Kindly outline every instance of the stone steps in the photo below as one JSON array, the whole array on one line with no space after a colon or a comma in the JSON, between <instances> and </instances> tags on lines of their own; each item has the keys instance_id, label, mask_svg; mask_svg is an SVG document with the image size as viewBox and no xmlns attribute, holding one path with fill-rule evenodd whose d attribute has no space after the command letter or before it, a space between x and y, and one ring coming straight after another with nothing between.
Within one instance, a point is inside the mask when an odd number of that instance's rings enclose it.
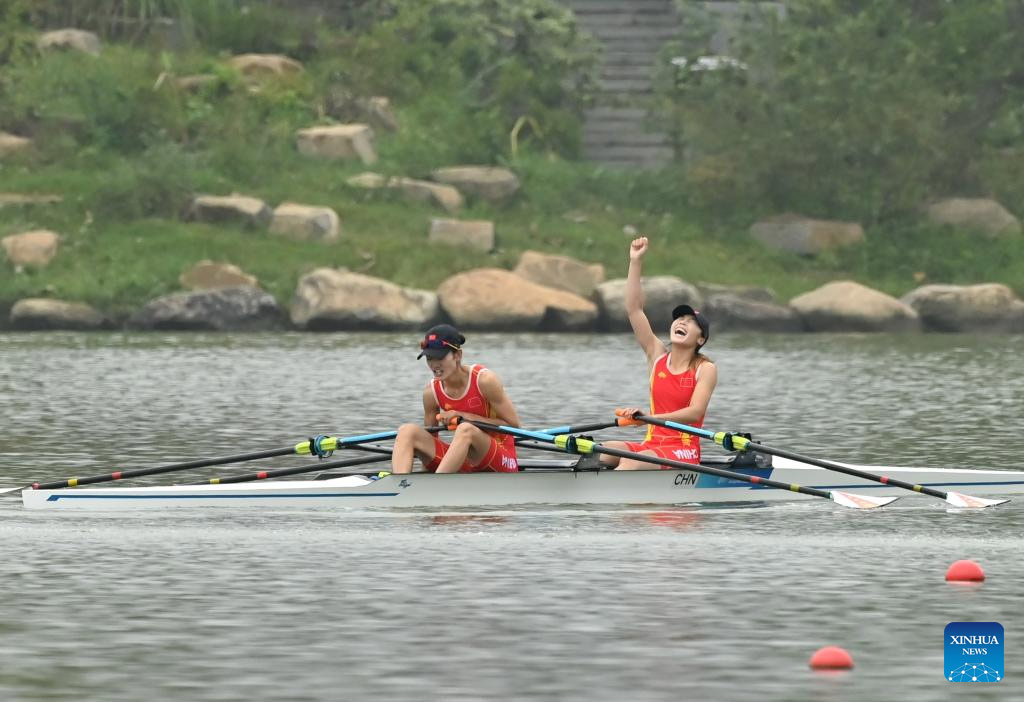
<instances>
[{"instance_id":1,"label":"stone steps","mask_svg":"<svg viewBox=\"0 0 1024 702\"><path fill-rule=\"evenodd\" d=\"M668 135L651 129L645 104L652 96L652 82L659 53L667 42L678 37L680 25L673 0L562 0L576 15L579 26L594 36L602 48L602 61L598 74L600 91L599 104L586 112L582 140L584 156L589 160L617 167L650 168L664 165L671 161L673 153Z\"/></svg>"}]
</instances>

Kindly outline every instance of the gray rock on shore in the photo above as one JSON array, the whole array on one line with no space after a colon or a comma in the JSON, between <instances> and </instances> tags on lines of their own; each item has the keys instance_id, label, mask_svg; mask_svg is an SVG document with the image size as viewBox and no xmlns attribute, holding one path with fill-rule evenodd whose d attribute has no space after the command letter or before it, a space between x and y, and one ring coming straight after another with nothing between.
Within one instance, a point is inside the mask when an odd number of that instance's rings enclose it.
<instances>
[{"instance_id":1,"label":"gray rock on shore","mask_svg":"<svg viewBox=\"0 0 1024 702\"><path fill-rule=\"evenodd\" d=\"M888 295L852 281L833 281L791 300L790 304L798 313L808 331L831 332L903 332L920 330L920 322L917 312L908 305Z\"/></svg>"},{"instance_id":2,"label":"gray rock on shore","mask_svg":"<svg viewBox=\"0 0 1024 702\"><path fill-rule=\"evenodd\" d=\"M920 317L926 329L944 332L972 332L976 331L995 332L1024 333L1024 302L1017 297L1009 287L1001 284L990 283L965 286L953 285L928 285L920 287L903 296L900 300L914 309Z\"/></svg>"},{"instance_id":3,"label":"gray rock on shore","mask_svg":"<svg viewBox=\"0 0 1024 702\"><path fill-rule=\"evenodd\" d=\"M703 296L695 286L674 276L643 277L642 284L645 301L644 310L656 334L666 333L671 323L671 312L678 304L688 304L698 309L704 305ZM600 327L612 331L627 331L631 330L625 305L626 278L608 281L597 286L596 296L600 310Z\"/></svg>"},{"instance_id":4,"label":"gray rock on shore","mask_svg":"<svg viewBox=\"0 0 1024 702\"><path fill-rule=\"evenodd\" d=\"M12 328L20 330L94 330L103 327L106 321L103 315L90 306L82 303L46 298L26 298L17 301L10 310L10 321Z\"/></svg>"},{"instance_id":5,"label":"gray rock on shore","mask_svg":"<svg viewBox=\"0 0 1024 702\"><path fill-rule=\"evenodd\" d=\"M284 313L277 301L268 293L259 289L246 286L189 292L180 292L154 299L133 315L127 322L127 328L149 330L238 331L278 330L286 326Z\"/></svg>"},{"instance_id":6,"label":"gray rock on shore","mask_svg":"<svg viewBox=\"0 0 1024 702\"><path fill-rule=\"evenodd\" d=\"M389 281L343 270L320 268L300 278L291 307L291 321L297 327L313 331L360 330L424 329L439 320L438 295L434 292L401 287Z\"/></svg>"}]
</instances>

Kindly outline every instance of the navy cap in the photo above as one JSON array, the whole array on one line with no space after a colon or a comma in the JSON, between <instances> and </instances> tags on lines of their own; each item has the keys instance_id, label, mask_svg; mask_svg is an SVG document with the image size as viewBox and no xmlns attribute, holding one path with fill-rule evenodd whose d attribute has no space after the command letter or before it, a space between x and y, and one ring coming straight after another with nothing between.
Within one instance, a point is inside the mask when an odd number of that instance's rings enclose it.
<instances>
[{"instance_id":1,"label":"navy cap","mask_svg":"<svg viewBox=\"0 0 1024 702\"><path fill-rule=\"evenodd\" d=\"M441 324L433 327L427 331L424 338L420 343L421 352L416 359L426 356L431 359L440 359L450 352L460 350L465 341L465 337L453 326L446 324Z\"/></svg>"}]
</instances>

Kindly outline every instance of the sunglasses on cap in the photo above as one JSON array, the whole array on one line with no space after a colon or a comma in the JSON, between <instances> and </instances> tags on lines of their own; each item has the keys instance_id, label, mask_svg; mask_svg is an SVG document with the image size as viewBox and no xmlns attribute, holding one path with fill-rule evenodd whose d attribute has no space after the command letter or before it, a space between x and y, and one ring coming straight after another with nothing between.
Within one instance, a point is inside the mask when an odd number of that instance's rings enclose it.
<instances>
[{"instance_id":1,"label":"sunglasses on cap","mask_svg":"<svg viewBox=\"0 0 1024 702\"><path fill-rule=\"evenodd\" d=\"M461 350L461 347L444 340L431 335L431 338L425 339L420 341L420 348L424 350L427 349L438 349L449 348L456 351Z\"/></svg>"}]
</instances>

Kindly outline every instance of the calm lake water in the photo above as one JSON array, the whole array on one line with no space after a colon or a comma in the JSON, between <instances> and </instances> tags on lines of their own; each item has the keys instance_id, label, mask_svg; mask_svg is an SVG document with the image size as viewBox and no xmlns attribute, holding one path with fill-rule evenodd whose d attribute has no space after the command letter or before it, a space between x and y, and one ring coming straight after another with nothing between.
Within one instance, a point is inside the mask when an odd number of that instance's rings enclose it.
<instances>
[{"instance_id":1,"label":"calm lake water","mask_svg":"<svg viewBox=\"0 0 1024 702\"><path fill-rule=\"evenodd\" d=\"M938 500L912 495L883 510L858 513L821 500L765 506L474 511L190 510L144 515L25 513L17 499L0 497L0 700L594 700L905 700L1024 699L1024 500L979 513L950 511ZM378 432L421 417L420 392L428 377L413 334L140 335L118 334L0 334L0 486L291 445L312 434ZM816 456L858 463L1020 469L1024 406L1024 339L1017 337L842 335L722 335L707 347L721 372L706 427L751 432L766 443ZM466 359L483 361L501 375L528 428L604 420L616 406L645 404L644 358L629 336L472 334ZM966 687L943 678L943 627L952 621L998 621L1006 631L1005 680ZM857 668L841 675L814 673L806 665L813 651L830 643L850 650ZM977 560L989 576L981 586L952 586L943 581L947 566L961 557ZM238 466L177 475L181 482L253 469ZM259 464L269 468L298 464L298 458Z\"/></svg>"}]
</instances>

